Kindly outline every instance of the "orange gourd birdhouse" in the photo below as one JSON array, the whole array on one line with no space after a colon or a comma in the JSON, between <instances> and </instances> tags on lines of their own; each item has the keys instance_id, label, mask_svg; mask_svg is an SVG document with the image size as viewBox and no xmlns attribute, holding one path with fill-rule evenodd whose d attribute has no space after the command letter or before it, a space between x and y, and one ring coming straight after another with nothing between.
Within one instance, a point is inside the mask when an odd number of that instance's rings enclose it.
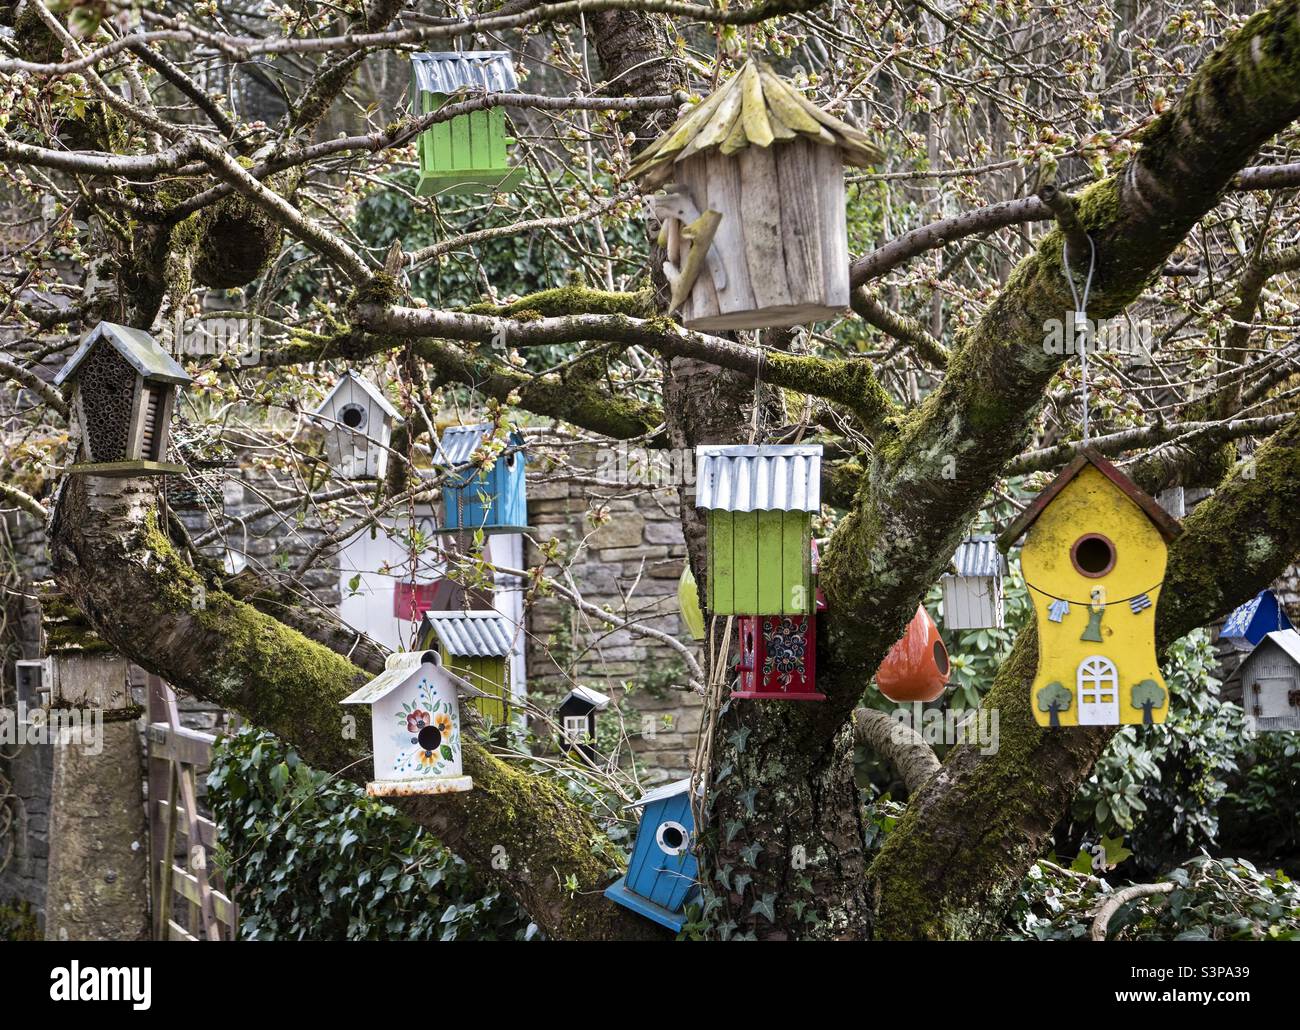
<instances>
[{"instance_id":1,"label":"orange gourd birdhouse","mask_svg":"<svg viewBox=\"0 0 1300 1030\"><path fill-rule=\"evenodd\" d=\"M941 696L949 679L950 665L948 654L937 627L924 608L919 605L916 614L909 624L904 636L895 644L876 672L876 683L881 693L893 702L931 702Z\"/></svg>"}]
</instances>

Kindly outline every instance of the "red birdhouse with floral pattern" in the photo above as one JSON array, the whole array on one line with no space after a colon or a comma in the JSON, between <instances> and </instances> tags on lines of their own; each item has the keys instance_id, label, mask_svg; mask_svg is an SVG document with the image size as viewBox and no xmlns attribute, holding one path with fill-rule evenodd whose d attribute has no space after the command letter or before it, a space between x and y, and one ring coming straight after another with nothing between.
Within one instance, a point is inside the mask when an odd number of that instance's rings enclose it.
<instances>
[{"instance_id":1,"label":"red birdhouse with floral pattern","mask_svg":"<svg viewBox=\"0 0 1300 1030\"><path fill-rule=\"evenodd\" d=\"M823 701L826 696L815 687L816 615L763 615L738 617L740 657L736 664L738 680L731 697ZM822 611L827 607L819 589L816 593L816 611Z\"/></svg>"},{"instance_id":2,"label":"red birdhouse with floral pattern","mask_svg":"<svg viewBox=\"0 0 1300 1030\"><path fill-rule=\"evenodd\" d=\"M876 673L876 683L881 693L890 700L897 702L931 702L941 696L950 676L949 656L935 624L923 606L918 606L917 612L909 624L903 637L893 646Z\"/></svg>"}]
</instances>

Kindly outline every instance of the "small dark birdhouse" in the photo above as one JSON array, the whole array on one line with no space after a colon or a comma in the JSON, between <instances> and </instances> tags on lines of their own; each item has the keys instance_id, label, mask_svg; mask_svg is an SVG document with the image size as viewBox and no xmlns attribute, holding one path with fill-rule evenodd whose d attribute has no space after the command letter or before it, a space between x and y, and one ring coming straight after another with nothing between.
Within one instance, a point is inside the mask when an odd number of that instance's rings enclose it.
<instances>
[{"instance_id":1,"label":"small dark birdhouse","mask_svg":"<svg viewBox=\"0 0 1300 1030\"><path fill-rule=\"evenodd\" d=\"M505 112L501 106L471 111L436 123L418 136L420 175L416 195L451 194L480 194L514 189L524 177L525 169L509 167L508 146L515 141L507 136ZM429 114L447 105L483 92L514 92L519 88L511 54L507 51L453 51L412 54L412 110L415 115Z\"/></svg>"},{"instance_id":2,"label":"small dark birdhouse","mask_svg":"<svg viewBox=\"0 0 1300 1030\"><path fill-rule=\"evenodd\" d=\"M708 534L707 606L713 615L810 614L814 608L811 519L820 506L821 445L751 446L697 446L696 506L707 510Z\"/></svg>"},{"instance_id":3,"label":"small dark birdhouse","mask_svg":"<svg viewBox=\"0 0 1300 1030\"><path fill-rule=\"evenodd\" d=\"M171 419L178 387L192 381L187 372L145 331L102 321L85 336L76 352L55 377L54 384L72 383L72 407L81 436L81 462L70 467L70 472L121 477L186 472L185 466L167 461Z\"/></svg>"},{"instance_id":4,"label":"small dark birdhouse","mask_svg":"<svg viewBox=\"0 0 1300 1030\"><path fill-rule=\"evenodd\" d=\"M663 226L660 239L668 258L663 269L672 287L670 311L682 307L685 326L705 331L789 326L837 317L848 305L850 292L844 165L870 166L880 160L881 151L861 132L817 107L767 66L750 59L739 73L686 113L668 131L639 155L629 173L651 189L667 185L667 192L651 198Z\"/></svg>"},{"instance_id":5,"label":"small dark birdhouse","mask_svg":"<svg viewBox=\"0 0 1300 1030\"><path fill-rule=\"evenodd\" d=\"M1243 662L1240 671L1240 681L1242 685L1242 704L1245 711L1247 727L1257 731L1300 731L1300 633L1293 629L1268 632Z\"/></svg>"},{"instance_id":6,"label":"small dark birdhouse","mask_svg":"<svg viewBox=\"0 0 1300 1030\"><path fill-rule=\"evenodd\" d=\"M510 433L504 450L486 465L479 463L486 442L491 442L492 424L447 427L439 441L435 462L444 472L444 529L498 533L521 532L527 529L527 511L524 444L524 437L516 431Z\"/></svg>"},{"instance_id":7,"label":"small dark birdhouse","mask_svg":"<svg viewBox=\"0 0 1300 1030\"><path fill-rule=\"evenodd\" d=\"M682 779L646 793L634 806L641 810L640 823L626 875L605 890L605 897L676 932L680 932L685 921L683 915L686 904L698 894L698 863L693 851L694 843L693 817L690 802L690 779Z\"/></svg>"},{"instance_id":8,"label":"small dark birdhouse","mask_svg":"<svg viewBox=\"0 0 1300 1030\"><path fill-rule=\"evenodd\" d=\"M349 370L314 412L313 417L325 430L325 453L333 474L348 479L381 479L385 476L393 427L402 421L397 411L374 385Z\"/></svg>"},{"instance_id":9,"label":"small dark birdhouse","mask_svg":"<svg viewBox=\"0 0 1300 1030\"><path fill-rule=\"evenodd\" d=\"M1219 638L1240 645L1257 646L1268 633L1294 628L1292 623L1280 601L1272 591L1265 589L1236 609L1226 618Z\"/></svg>"},{"instance_id":10,"label":"small dark birdhouse","mask_svg":"<svg viewBox=\"0 0 1300 1030\"><path fill-rule=\"evenodd\" d=\"M514 634L506 619L494 611L469 610L465 611L428 611L424 613L420 635L421 647L438 649L444 667L468 682L485 695L475 699L474 704L483 715L498 723L504 722L510 705L508 662Z\"/></svg>"},{"instance_id":11,"label":"small dark birdhouse","mask_svg":"<svg viewBox=\"0 0 1300 1030\"><path fill-rule=\"evenodd\" d=\"M561 728L564 748L570 752L577 752L592 763L596 758L595 748L597 713L606 709L611 700L608 696L586 687L579 686L572 690L561 701L556 712Z\"/></svg>"},{"instance_id":12,"label":"small dark birdhouse","mask_svg":"<svg viewBox=\"0 0 1300 1030\"><path fill-rule=\"evenodd\" d=\"M936 626L923 606L919 606L904 635L893 647L876 672L877 687L885 697L897 702L930 702L942 695L950 674L950 663L948 653Z\"/></svg>"}]
</instances>

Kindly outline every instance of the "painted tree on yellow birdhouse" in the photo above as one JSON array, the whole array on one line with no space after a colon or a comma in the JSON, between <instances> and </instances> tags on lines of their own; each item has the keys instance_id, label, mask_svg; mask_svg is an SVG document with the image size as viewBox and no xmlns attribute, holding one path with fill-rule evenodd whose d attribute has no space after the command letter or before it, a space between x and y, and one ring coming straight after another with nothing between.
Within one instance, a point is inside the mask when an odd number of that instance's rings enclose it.
<instances>
[{"instance_id":1,"label":"painted tree on yellow birdhouse","mask_svg":"<svg viewBox=\"0 0 1300 1030\"><path fill-rule=\"evenodd\" d=\"M1038 670L1031 689L1031 708L1038 723L1044 727L1162 723L1168 711L1168 694L1155 657L1155 615L1167 563L1167 546L1182 530L1179 523L1095 450L1085 448L999 538L1003 551L1027 533L1021 553L1021 568L1036 614L1039 642Z\"/></svg>"}]
</instances>

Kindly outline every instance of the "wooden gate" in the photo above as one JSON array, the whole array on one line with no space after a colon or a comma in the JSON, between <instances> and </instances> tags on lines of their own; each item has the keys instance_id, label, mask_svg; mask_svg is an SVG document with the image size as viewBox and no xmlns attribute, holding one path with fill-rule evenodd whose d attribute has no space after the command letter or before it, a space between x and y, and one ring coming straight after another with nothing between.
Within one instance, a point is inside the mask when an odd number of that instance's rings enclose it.
<instances>
[{"instance_id":1,"label":"wooden gate","mask_svg":"<svg viewBox=\"0 0 1300 1030\"><path fill-rule=\"evenodd\" d=\"M213 735L181 727L173 690L157 676L148 676L148 758L151 890L154 940L236 940L239 914L218 871L210 869L210 856L216 844L216 825L198 812L197 774L210 766Z\"/></svg>"}]
</instances>

